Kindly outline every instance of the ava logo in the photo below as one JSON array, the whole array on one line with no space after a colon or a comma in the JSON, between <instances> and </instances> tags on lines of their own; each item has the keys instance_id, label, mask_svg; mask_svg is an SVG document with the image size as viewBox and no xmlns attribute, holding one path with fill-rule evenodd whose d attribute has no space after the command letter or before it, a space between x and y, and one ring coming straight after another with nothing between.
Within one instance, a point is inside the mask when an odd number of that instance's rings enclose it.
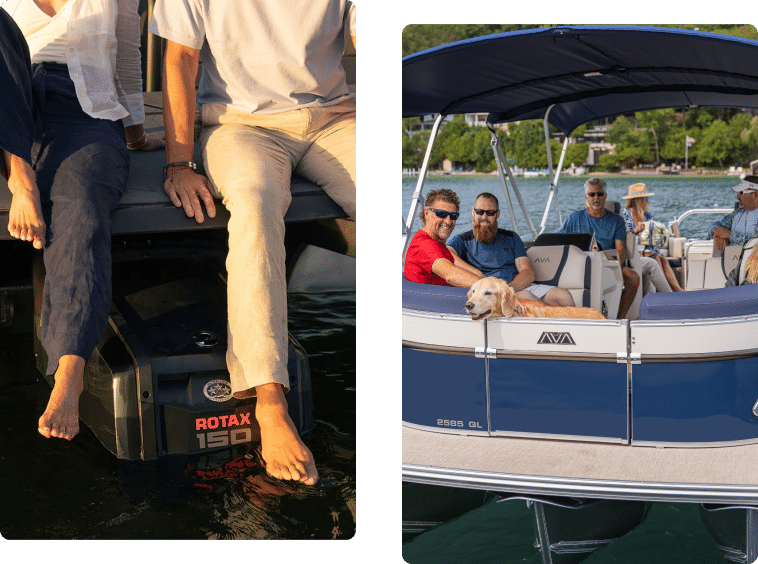
<instances>
[{"instance_id":1,"label":"ava logo","mask_svg":"<svg viewBox=\"0 0 758 564\"><path fill-rule=\"evenodd\" d=\"M204 395L209 399L215 402L224 402L232 398L232 391L230 383L227 381L222 379L210 380L204 387L203 390Z\"/></svg>"},{"instance_id":2,"label":"ava logo","mask_svg":"<svg viewBox=\"0 0 758 564\"><path fill-rule=\"evenodd\" d=\"M539 340L538 339L538 344L550 344L573 345L577 345L569 333L555 332L543 332Z\"/></svg>"}]
</instances>

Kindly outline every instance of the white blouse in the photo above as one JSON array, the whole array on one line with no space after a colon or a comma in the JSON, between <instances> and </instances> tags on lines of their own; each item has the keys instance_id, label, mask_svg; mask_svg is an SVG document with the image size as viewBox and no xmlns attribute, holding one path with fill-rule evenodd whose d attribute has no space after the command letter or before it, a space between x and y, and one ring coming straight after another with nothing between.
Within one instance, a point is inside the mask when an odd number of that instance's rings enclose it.
<instances>
[{"instance_id":1,"label":"white blouse","mask_svg":"<svg viewBox=\"0 0 758 564\"><path fill-rule=\"evenodd\" d=\"M123 118L125 126L144 123L138 4L140 0L68 0L67 4L57 15L64 16L64 11L69 11L65 34L65 60L83 111L92 117L114 121ZM8 0L1 5L17 22L25 36L40 33L39 17L31 9L35 9L54 24L55 19L42 12L33 0ZM42 48L33 38L30 44L32 58Z\"/></svg>"}]
</instances>

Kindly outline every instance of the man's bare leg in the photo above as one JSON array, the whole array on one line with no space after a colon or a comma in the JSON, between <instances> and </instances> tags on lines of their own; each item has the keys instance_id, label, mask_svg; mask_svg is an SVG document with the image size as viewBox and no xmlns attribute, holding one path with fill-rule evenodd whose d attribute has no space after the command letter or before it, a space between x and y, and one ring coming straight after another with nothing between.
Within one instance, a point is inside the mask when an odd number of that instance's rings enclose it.
<instances>
[{"instance_id":1,"label":"man's bare leg","mask_svg":"<svg viewBox=\"0 0 758 564\"><path fill-rule=\"evenodd\" d=\"M627 268L622 268L622 276L624 283L624 287L621 296L617 319L623 319L627 314L636 296L636 293L640 283L640 278L634 270Z\"/></svg>"},{"instance_id":2,"label":"man's bare leg","mask_svg":"<svg viewBox=\"0 0 758 564\"><path fill-rule=\"evenodd\" d=\"M8 231L14 238L31 242L36 249L43 249L45 242L46 227L42 215L39 192L37 186L34 172L29 164L22 158L7 152L3 151L3 156L9 174L8 185L13 196L9 214Z\"/></svg>"},{"instance_id":3,"label":"man's bare leg","mask_svg":"<svg viewBox=\"0 0 758 564\"><path fill-rule=\"evenodd\" d=\"M83 375L86 362L84 358L74 355L65 355L60 358L58 368L55 374L55 383L46 410L39 419L38 430L45 438L55 437L71 440L79 433L79 419L78 415L79 397L83 390Z\"/></svg>"},{"instance_id":4,"label":"man's bare leg","mask_svg":"<svg viewBox=\"0 0 758 564\"><path fill-rule=\"evenodd\" d=\"M545 295L542 300L546 305L558 307L575 307L575 303L573 297L569 291L563 288L553 287Z\"/></svg>"},{"instance_id":5,"label":"man's bare leg","mask_svg":"<svg viewBox=\"0 0 758 564\"><path fill-rule=\"evenodd\" d=\"M257 397L256 415L261 431L261 454L266 465L267 472L273 477L279 479L300 481L308 485L314 485L318 479L318 474L312 454L301 440L287 410L287 404L281 384L270 383L258 386L254 389Z\"/></svg>"}]
</instances>

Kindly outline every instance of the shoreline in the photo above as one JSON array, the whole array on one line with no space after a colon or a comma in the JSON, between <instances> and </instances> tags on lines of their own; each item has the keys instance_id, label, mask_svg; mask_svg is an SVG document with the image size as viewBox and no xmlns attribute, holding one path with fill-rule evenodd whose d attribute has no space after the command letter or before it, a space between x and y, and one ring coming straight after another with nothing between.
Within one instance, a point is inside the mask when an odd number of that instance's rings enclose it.
<instances>
[{"instance_id":1,"label":"shoreline","mask_svg":"<svg viewBox=\"0 0 758 564\"><path fill-rule=\"evenodd\" d=\"M731 176L738 178L743 174L749 174L749 171L735 172L730 172L726 170L700 169L692 169L682 170L677 174L669 174L654 172L644 172L631 169L624 169L618 172L597 172L574 175L562 173L561 178L583 178L617 176L655 177L698 176L704 177L721 176ZM498 170L487 173L468 171L429 171L427 176L448 176L452 177L457 176L483 177L498 176ZM402 177L418 177L418 171L411 173L403 171ZM548 179L548 175L543 175L532 178L543 178ZM525 179L523 175L516 175L516 178Z\"/></svg>"}]
</instances>

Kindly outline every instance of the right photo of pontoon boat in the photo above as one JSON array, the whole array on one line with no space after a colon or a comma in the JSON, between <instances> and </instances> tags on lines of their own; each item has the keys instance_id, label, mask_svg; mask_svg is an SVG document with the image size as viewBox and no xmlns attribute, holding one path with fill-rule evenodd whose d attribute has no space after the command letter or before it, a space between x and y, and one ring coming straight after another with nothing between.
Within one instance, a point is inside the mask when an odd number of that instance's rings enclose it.
<instances>
[{"instance_id":1,"label":"right photo of pontoon boat","mask_svg":"<svg viewBox=\"0 0 758 564\"><path fill-rule=\"evenodd\" d=\"M758 33L753 26L646 26L624 25L494 26L412 26L403 30L402 88L403 146L402 412L403 558L411 564L511 561L553 563L653 561L647 555L660 554L661 562L757 562L758 550L758 286L758 155ZM484 285L489 272L465 259L497 244L503 236L519 277L527 271L533 284L559 290L518 301L509 286ZM625 226L608 237L596 219ZM478 231L495 224L498 236L488 240ZM434 36L453 42L429 44Z\"/></svg>"}]
</instances>

